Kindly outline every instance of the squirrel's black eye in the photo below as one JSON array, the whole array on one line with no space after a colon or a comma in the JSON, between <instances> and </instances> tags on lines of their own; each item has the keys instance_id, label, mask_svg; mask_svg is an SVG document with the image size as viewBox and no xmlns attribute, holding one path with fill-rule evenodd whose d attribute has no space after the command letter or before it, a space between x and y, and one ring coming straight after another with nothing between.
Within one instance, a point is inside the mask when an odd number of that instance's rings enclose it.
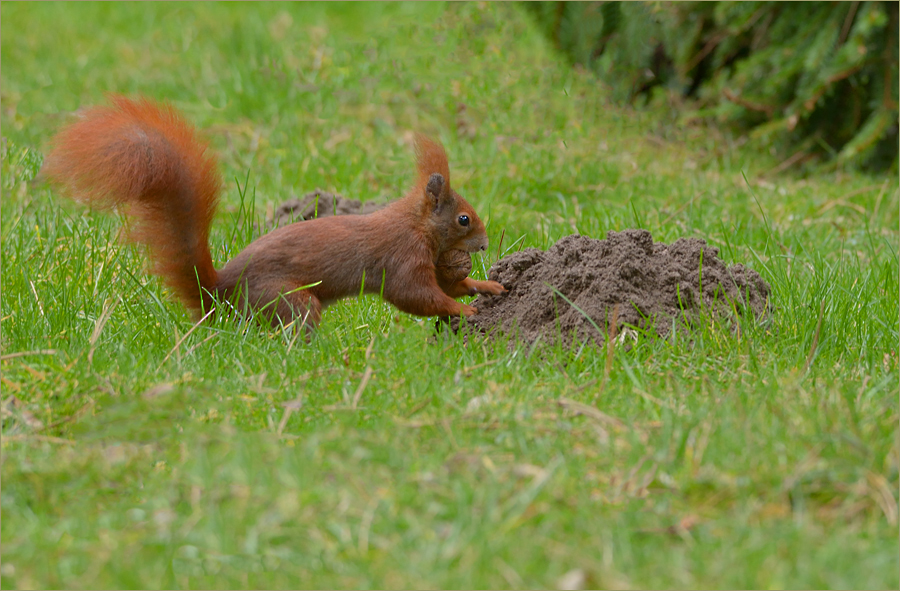
<instances>
[{"instance_id":1,"label":"squirrel's black eye","mask_svg":"<svg viewBox=\"0 0 900 591\"><path fill-rule=\"evenodd\" d=\"M464 227L467 227L469 224L469 217L466 215L460 215L458 219L459 224Z\"/></svg>"}]
</instances>

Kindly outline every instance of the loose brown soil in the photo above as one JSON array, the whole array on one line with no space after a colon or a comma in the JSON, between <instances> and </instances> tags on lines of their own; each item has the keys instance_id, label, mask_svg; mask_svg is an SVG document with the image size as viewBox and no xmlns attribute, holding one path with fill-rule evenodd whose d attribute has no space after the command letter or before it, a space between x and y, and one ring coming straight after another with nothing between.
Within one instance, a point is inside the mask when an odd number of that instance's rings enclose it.
<instances>
[{"instance_id":1,"label":"loose brown soil","mask_svg":"<svg viewBox=\"0 0 900 591\"><path fill-rule=\"evenodd\" d=\"M467 322L483 332L496 330L515 331L521 339L531 343L541 337L543 341L570 343L573 335L579 340L592 339L602 342L608 336L611 322L620 330L627 325L665 337L674 323L693 326L704 316L734 319L734 313L760 318L768 312L770 287L755 271L738 264L729 267L720 259L718 249L697 238L681 238L670 244L654 243L650 233L644 230L626 230L621 232L610 231L604 241L576 235L564 237L546 251L528 248L501 259L490 270L489 277L503 284L510 292L499 296L481 295L472 303L480 311Z\"/></svg>"}]
</instances>

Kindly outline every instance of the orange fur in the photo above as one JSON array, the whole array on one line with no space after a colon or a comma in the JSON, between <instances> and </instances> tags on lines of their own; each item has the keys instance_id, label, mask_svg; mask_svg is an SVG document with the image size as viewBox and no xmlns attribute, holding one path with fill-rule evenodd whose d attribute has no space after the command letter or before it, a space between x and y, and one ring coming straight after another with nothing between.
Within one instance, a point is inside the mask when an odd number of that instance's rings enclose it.
<instances>
[{"instance_id":1,"label":"orange fur","mask_svg":"<svg viewBox=\"0 0 900 591\"><path fill-rule=\"evenodd\" d=\"M472 315L477 310L452 299L478 292L503 293L503 286L493 281L438 281L435 264L442 252L455 249L470 252L487 249L487 233L473 208L451 188L447 156L441 144L420 136L417 140L417 179L408 195L371 214L325 218L295 223L258 238L218 271L213 266L207 240L222 184L207 145L172 107L114 96L111 107L93 107L57 135L43 171L47 178L65 187L77 199L103 207L122 206L135 224L129 238L148 247L154 273L162 277L189 309L198 310L211 304L209 295L225 300L239 311L246 311L286 324L301 315L312 325L318 324L323 308L338 299L363 292L378 293L401 310L421 316Z\"/></svg>"},{"instance_id":2,"label":"orange fur","mask_svg":"<svg viewBox=\"0 0 900 591\"><path fill-rule=\"evenodd\" d=\"M111 107L93 107L79 115L79 119L58 134L43 167L43 175L64 185L76 199L104 208L121 206L135 224L130 228L129 239L149 247L154 273L162 277L189 308L200 308L200 287L212 290L218 280L208 246L208 232L218 201L221 185L216 159L186 121L170 106L159 107L146 100L131 100L113 96Z\"/></svg>"},{"instance_id":3,"label":"orange fur","mask_svg":"<svg viewBox=\"0 0 900 591\"><path fill-rule=\"evenodd\" d=\"M415 142L417 161L417 171L418 175L417 179L416 188L423 189L432 173L437 173L442 175L446 183L448 189L451 183L448 159L445 151L442 145L421 134L416 134L415 138Z\"/></svg>"}]
</instances>

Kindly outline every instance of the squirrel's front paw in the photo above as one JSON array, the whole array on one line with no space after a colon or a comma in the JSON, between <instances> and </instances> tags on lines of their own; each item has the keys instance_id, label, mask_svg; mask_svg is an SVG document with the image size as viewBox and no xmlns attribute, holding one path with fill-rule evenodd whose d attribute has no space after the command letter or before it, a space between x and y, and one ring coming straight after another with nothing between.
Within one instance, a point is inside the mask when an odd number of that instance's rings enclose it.
<instances>
[{"instance_id":1,"label":"squirrel's front paw","mask_svg":"<svg viewBox=\"0 0 900 591\"><path fill-rule=\"evenodd\" d=\"M461 310L460 312L461 316L471 317L477 314L478 312L477 308L465 304L461 304Z\"/></svg>"},{"instance_id":2,"label":"squirrel's front paw","mask_svg":"<svg viewBox=\"0 0 900 591\"><path fill-rule=\"evenodd\" d=\"M478 292L494 295L499 295L508 291L503 285L495 281L489 280L480 282Z\"/></svg>"}]
</instances>

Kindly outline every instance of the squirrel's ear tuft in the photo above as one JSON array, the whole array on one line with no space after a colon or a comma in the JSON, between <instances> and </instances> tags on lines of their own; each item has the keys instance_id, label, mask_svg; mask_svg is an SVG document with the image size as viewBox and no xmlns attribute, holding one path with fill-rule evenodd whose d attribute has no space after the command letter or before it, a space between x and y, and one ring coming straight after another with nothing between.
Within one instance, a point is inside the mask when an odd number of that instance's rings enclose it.
<instances>
[{"instance_id":1,"label":"squirrel's ear tuft","mask_svg":"<svg viewBox=\"0 0 900 591\"><path fill-rule=\"evenodd\" d=\"M436 173L443 176L442 180L445 187L449 189L450 181L449 166L446 152L441 144L426 137L420 134L416 134L416 139L415 143L417 160L417 169L420 182L424 184L430 181L432 175Z\"/></svg>"}]
</instances>

